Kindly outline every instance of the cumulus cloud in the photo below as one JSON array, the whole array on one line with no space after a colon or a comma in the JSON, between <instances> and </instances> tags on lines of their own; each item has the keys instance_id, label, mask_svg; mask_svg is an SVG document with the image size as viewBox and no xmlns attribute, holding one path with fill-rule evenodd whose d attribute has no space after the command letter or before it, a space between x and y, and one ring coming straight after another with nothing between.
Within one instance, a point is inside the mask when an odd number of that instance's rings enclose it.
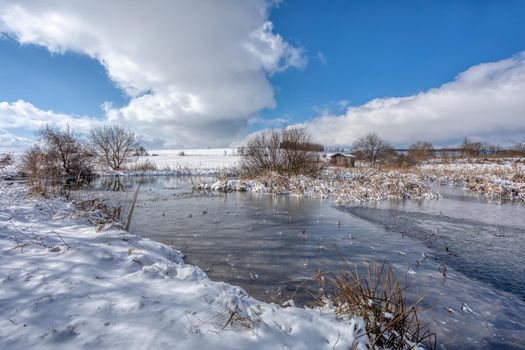
<instances>
[{"instance_id":1,"label":"cumulus cloud","mask_svg":"<svg viewBox=\"0 0 525 350\"><path fill-rule=\"evenodd\" d=\"M368 132L376 132L396 144L401 145L409 144L417 139L430 140L439 144L455 143L466 135L506 143L514 139L522 139L525 134L525 52L504 60L476 65L459 74L454 80L436 88L410 96L400 97L378 98L358 107L349 107L343 115L337 115L326 113L306 123L308 127L319 142L332 145L336 144L347 145Z\"/></svg>"},{"instance_id":2,"label":"cumulus cloud","mask_svg":"<svg viewBox=\"0 0 525 350\"><path fill-rule=\"evenodd\" d=\"M7 153L21 150L29 148L32 144L34 142L30 139L14 135L6 130L0 129L0 153Z\"/></svg>"},{"instance_id":3,"label":"cumulus cloud","mask_svg":"<svg viewBox=\"0 0 525 350\"><path fill-rule=\"evenodd\" d=\"M72 127L78 132L85 133L92 127L103 121L84 116L73 116L39 109L30 103L22 100L19 100L11 103L5 102L0 102L0 128L5 129L22 129L30 131L35 131L47 124L48 125L62 129L64 129L68 126Z\"/></svg>"},{"instance_id":4,"label":"cumulus cloud","mask_svg":"<svg viewBox=\"0 0 525 350\"><path fill-rule=\"evenodd\" d=\"M84 1L30 0L23 1L5 0L1 4L0 19L0 32L9 35L23 44L34 44L43 46L53 53L72 51L87 55L99 61L107 70L109 77L132 98L124 108L105 108L109 122L124 123L152 138L165 140L167 146L184 145L219 145L232 140L241 135L249 120L262 109L275 107L273 89L266 76L294 67L303 68L306 62L300 49L288 43L279 35L274 32L272 23L268 19L269 3L263 0L247 1L225 0L175 1L167 0L149 1L100 0Z\"/></svg>"}]
</instances>

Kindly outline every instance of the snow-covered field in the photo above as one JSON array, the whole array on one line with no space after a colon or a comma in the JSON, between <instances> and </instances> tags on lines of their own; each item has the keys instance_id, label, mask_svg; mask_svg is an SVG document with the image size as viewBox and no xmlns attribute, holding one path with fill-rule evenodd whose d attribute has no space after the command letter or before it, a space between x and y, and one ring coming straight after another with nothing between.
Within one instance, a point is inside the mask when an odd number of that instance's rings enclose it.
<instances>
[{"instance_id":1,"label":"snow-covered field","mask_svg":"<svg viewBox=\"0 0 525 350\"><path fill-rule=\"evenodd\" d=\"M150 156L139 157L134 163L141 163L148 161L154 164L158 170L171 170L180 171L189 170L194 171L199 170L204 171L208 171L212 170L217 171L224 169L233 167L237 165L241 157L237 153L236 148L218 148L214 149L158 150L153 150L149 151Z\"/></svg>"},{"instance_id":2,"label":"snow-covered field","mask_svg":"<svg viewBox=\"0 0 525 350\"><path fill-rule=\"evenodd\" d=\"M211 281L198 267L185 264L179 252L167 246L125 232L117 228L95 229L70 203L30 195L23 185L0 182L0 349L174 349L350 349L355 339L357 348L364 349L367 339L363 334L364 326L359 318L340 320L330 310L287 308L260 302L246 295L242 289L224 283Z\"/></svg>"}]
</instances>

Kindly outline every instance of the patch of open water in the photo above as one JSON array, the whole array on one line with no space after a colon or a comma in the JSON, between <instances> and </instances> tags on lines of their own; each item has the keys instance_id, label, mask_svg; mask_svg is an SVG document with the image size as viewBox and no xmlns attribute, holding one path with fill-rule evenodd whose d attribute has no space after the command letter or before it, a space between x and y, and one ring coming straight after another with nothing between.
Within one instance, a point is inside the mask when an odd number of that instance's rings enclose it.
<instances>
[{"instance_id":1,"label":"patch of open water","mask_svg":"<svg viewBox=\"0 0 525 350\"><path fill-rule=\"evenodd\" d=\"M399 279L405 283L410 301L424 295L423 305L426 309L420 316L438 336L439 348L525 348L525 305L524 298L525 262L522 258L525 247L525 206L509 204L498 205L468 194L457 188L438 188L445 198L431 201L386 201L372 204L337 207L330 199L324 200L239 192L220 194L192 193L191 188L194 177L152 177L147 179L131 178L120 179L123 183L115 185L112 179L102 179L94 187L105 190L117 187L133 189L137 181L143 181L129 230L163 243L170 244L184 253L186 262L199 266L213 279L241 286L251 295L263 301L280 303L293 297L296 304L307 304L311 299L307 290L316 288L315 275L317 271L336 272L344 268L340 255L362 272L372 265L379 265L386 260L395 268ZM115 200L125 200L125 196L112 195ZM447 265L446 278L442 274L443 263Z\"/></svg>"}]
</instances>

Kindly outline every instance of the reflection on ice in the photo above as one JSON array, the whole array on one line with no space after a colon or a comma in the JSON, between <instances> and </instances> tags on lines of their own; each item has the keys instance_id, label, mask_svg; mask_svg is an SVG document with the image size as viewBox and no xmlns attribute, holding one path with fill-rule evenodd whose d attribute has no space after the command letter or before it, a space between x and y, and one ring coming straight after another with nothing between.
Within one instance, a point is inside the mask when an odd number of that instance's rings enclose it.
<instances>
[{"instance_id":1,"label":"reflection on ice","mask_svg":"<svg viewBox=\"0 0 525 350\"><path fill-rule=\"evenodd\" d=\"M343 267L339 254L361 271L386 260L397 270L399 280L406 284L410 299L414 300L423 295L423 322L430 322L430 328L438 334L438 342L446 348L524 347L525 341L525 284L525 265L521 253L525 247L523 206L491 204L465 195L459 189L439 189L445 198L439 201L417 202L404 201L382 202L376 205L337 207L329 200L317 200L294 197L244 193L209 194L191 193L192 179L177 177L153 177L143 182L130 227L131 231L174 246L185 254L187 262L201 267L212 278L241 286L255 297L265 301L281 303L293 296L296 304L307 304L311 299L305 289L316 289L315 272L335 272ZM129 178L123 187L133 189L135 179ZM114 200L123 200L125 195L113 195Z\"/></svg>"}]
</instances>

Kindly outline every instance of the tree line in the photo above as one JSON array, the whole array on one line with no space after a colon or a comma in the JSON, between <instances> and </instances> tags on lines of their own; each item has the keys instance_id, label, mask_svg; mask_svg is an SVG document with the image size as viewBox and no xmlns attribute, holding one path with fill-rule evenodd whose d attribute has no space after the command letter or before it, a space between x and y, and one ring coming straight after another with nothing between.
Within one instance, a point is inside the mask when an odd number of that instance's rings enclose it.
<instances>
[{"instance_id":1,"label":"tree line","mask_svg":"<svg viewBox=\"0 0 525 350\"><path fill-rule=\"evenodd\" d=\"M364 161L373 166L381 164L413 165L434 158L438 157L446 160L455 157L492 157L497 156L512 157L525 155L525 140L521 142L515 142L513 146L509 148L505 148L499 145L486 142L482 142L474 141L469 138L465 137L461 144L454 148L447 147L436 149L433 144L427 141L417 140L402 152L397 151L388 141L382 138L377 133L370 133L357 139L352 146L352 151L358 160Z\"/></svg>"},{"instance_id":2,"label":"tree line","mask_svg":"<svg viewBox=\"0 0 525 350\"><path fill-rule=\"evenodd\" d=\"M284 129L275 129L265 130L252 137L243 148L243 155L240 165L241 175L248 177L254 177L269 172L274 172L285 176L296 175L317 176L327 165L323 158L324 147L313 142L310 133L302 127L289 127ZM406 149L400 151L395 149L390 142L375 133L369 133L355 140L352 146L352 152L357 159L373 167L380 165L387 165L397 167L403 167L412 166L430 159L439 157L445 160L454 157L503 156L525 156L525 142L515 144L512 148L508 149L493 144L477 142L465 138L461 144L454 148L444 148L436 149L433 144L427 141L417 140Z\"/></svg>"}]
</instances>

